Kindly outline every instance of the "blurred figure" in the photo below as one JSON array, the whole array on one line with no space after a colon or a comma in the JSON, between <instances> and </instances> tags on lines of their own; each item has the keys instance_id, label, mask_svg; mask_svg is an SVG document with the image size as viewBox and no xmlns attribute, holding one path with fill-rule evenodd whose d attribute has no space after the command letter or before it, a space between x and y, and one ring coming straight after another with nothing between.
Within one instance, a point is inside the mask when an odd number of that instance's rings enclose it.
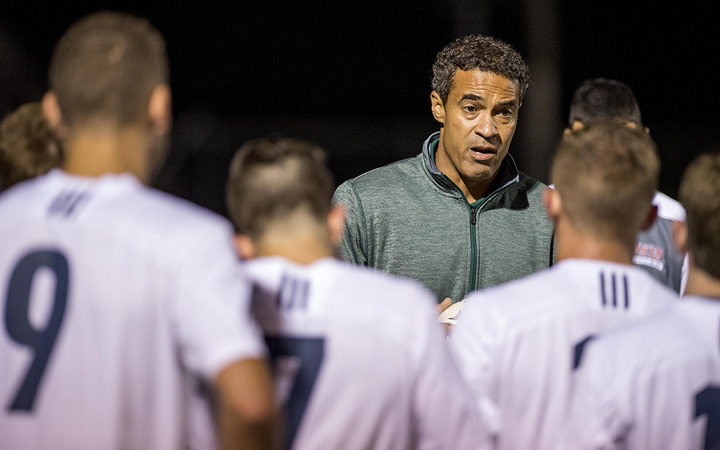
<instances>
[{"instance_id":1,"label":"blurred figure","mask_svg":"<svg viewBox=\"0 0 720 450\"><path fill-rule=\"evenodd\" d=\"M198 383L214 386L224 447L267 448L272 437L273 407L272 387L261 335L249 315L250 286L238 274L239 267L231 244L232 228L226 220L196 206L142 185L163 155L171 125L167 59L163 37L146 20L121 13L103 12L82 18L68 29L54 48L49 71L50 90L42 100L48 122L63 140L64 160L62 168L23 183L0 195L0 310L2 314L0 341L0 446L4 449L208 448L209 442L191 441L200 425L190 421L188 405Z\"/></svg>"},{"instance_id":2,"label":"blurred figure","mask_svg":"<svg viewBox=\"0 0 720 450\"><path fill-rule=\"evenodd\" d=\"M41 102L23 104L14 111L3 118L0 124L0 192L21 181L46 173L53 168L58 167L62 164L63 160L60 144L43 115Z\"/></svg>"},{"instance_id":3,"label":"blurred figure","mask_svg":"<svg viewBox=\"0 0 720 450\"><path fill-rule=\"evenodd\" d=\"M676 221L683 222L685 218L685 211L679 202L656 190L653 202L658 211L656 220L650 228L639 233L633 259L634 263L677 292L682 294L687 278L687 259L685 254L678 251L672 241L671 223ZM632 128L642 130L649 134L649 129L643 125L640 110L632 90L625 84L616 80L601 78L585 80L573 94L569 115L568 128L564 131L578 130L590 124L600 121L613 120Z\"/></svg>"},{"instance_id":4,"label":"blurred figure","mask_svg":"<svg viewBox=\"0 0 720 450\"><path fill-rule=\"evenodd\" d=\"M689 256L689 274L684 300L661 315L603 336L588 346L586 357L577 374L577 383L566 448L580 449L720 449L720 349L717 344L720 333L720 261L717 256L720 251L720 155L702 155L688 166L679 189L679 198L687 213L687 222L676 222L673 226L675 241L681 251L687 251Z\"/></svg>"},{"instance_id":5,"label":"blurred figure","mask_svg":"<svg viewBox=\"0 0 720 450\"><path fill-rule=\"evenodd\" d=\"M236 239L239 254L251 260L247 265L255 284L253 309L265 333L273 361L278 396L285 407L285 448L308 449L478 449L486 447L484 428L447 349L443 331L435 319L435 297L417 282L345 263L333 258L343 229L344 211L340 206L330 207L334 184L321 149L309 143L292 139L252 140L243 145L232 161L227 192L228 210L239 233Z\"/></svg>"},{"instance_id":6,"label":"blurred figure","mask_svg":"<svg viewBox=\"0 0 720 450\"><path fill-rule=\"evenodd\" d=\"M574 368L581 362L584 345L597 334L614 326L646 316L666 308L677 300L677 295L631 262L636 236L641 228L652 223L655 210L650 206L660 171L655 145L647 134L615 123L597 123L565 136L560 143L551 168L555 189L545 189L544 199L548 215L556 226L558 263L549 269L513 282L469 295L453 329L451 343L462 373L472 389L485 420L491 425L497 449L555 449L559 435L566 423L568 402L572 393Z\"/></svg>"}]
</instances>

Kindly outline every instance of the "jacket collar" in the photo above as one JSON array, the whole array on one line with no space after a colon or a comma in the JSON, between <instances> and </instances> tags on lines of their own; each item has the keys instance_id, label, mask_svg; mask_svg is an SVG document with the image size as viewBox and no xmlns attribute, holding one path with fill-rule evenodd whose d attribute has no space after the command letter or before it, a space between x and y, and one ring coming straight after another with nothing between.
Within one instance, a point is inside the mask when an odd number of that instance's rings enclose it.
<instances>
[{"instance_id":1,"label":"jacket collar","mask_svg":"<svg viewBox=\"0 0 720 450\"><path fill-rule=\"evenodd\" d=\"M445 192L459 193L458 187L445 175L440 171L435 162L435 154L439 141L440 131L431 134L423 144L422 151L422 160L424 169L436 185ZM508 153L503 160L499 169L501 171L499 175L500 179L499 186L485 198L513 184L519 182L520 174L516 164L512 156Z\"/></svg>"}]
</instances>

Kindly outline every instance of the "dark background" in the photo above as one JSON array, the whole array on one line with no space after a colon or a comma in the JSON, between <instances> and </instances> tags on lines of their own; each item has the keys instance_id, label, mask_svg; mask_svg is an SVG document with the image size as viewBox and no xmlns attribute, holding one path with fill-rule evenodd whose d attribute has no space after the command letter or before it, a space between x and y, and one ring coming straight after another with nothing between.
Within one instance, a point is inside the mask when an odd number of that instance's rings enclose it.
<instances>
[{"instance_id":1,"label":"dark background","mask_svg":"<svg viewBox=\"0 0 720 450\"><path fill-rule=\"evenodd\" d=\"M166 36L170 58L175 120L173 144L166 164L154 185L224 214L223 188L229 158L246 139L269 135L286 135L313 140L328 150L330 165L338 183L372 168L419 153L422 140L438 128L429 111L431 66L436 53L453 38L471 32L493 35L509 43L527 59L534 79L520 114L520 120L511 151L524 171L547 183L549 160L566 119L569 97L582 80L601 76L623 80L635 91L645 122L658 144L662 161L661 190L674 197L683 169L698 153L714 150L720 142L717 71L720 43L716 30L719 22L711 3L531 0L314 1L205 2L182 6L176 2L41 2L29 0L21 4L5 0L0 7L0 115L5 115L24 102L39 100L46 89L46 68L53 44L75 19L99 9L115 9L147 17Z\"/></svg>"}]
</instances>

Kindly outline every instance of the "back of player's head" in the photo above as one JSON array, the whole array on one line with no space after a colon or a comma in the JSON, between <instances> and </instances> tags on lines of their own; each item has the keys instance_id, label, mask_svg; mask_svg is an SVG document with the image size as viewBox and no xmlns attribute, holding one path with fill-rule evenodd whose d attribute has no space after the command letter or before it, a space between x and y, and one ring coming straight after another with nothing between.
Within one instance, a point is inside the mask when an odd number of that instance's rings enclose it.
<instances>
[{"instance_id":1,"label":"back of player's head","mask_svg":"<svg viewBox=\"0 0 720 450\"><path fill-rule=\"evenodd\" d=\"M165 42L162 36L147 20L127 14L114 12L100 12L82 18L70 27L55 46L50 62L49 73L50 89L55 93L65 125L72 127L90 122L101 121L124 127L139 118L145 112L152 91L157 86L168 83L169 73Z\"/></svg>"},{"instance_id":2,"label":"back of player's head","mask_svg":"<svg viewBox=\"0 0 720 450\"><path fill-rule=\"evenodd\" d=\"M640 230L648 215L653 197L658 184L660 165L655 144L647 133L613 122L598 122L578 131L570 132L562 138L553 161L551 172L552 180L562 200L562 210L574 228L600 238L621 239L634 242L635 236Z\"/></svg>"},{"instance_id":3,"label":"back of player's head","mask_svg":"<svg viewBox=\"0 0 720 450\"><path fill-rule=\"evenodd\" d=\"M0 190L4 190L16 183L45 173L55 167L59 167L63 160L59 143L43 115L41 103L26 103L5 117L0 124Z\"/></svg>"},{"instance_id":4,"label":"back of player's head","mask_svg":"<svg viewBox=\"0 0 720 450\"><path fill-rule=\"evenodd\" d=\"M686 211L687 217L686 221L688 230L687 246L695 264L701 269L716 278L720 278L720 259L718 255L720 251L720 153L702 155L694 160L685 171L679 190L679 199Z\"/></svg>"},{"instance_id":5,"label":"back of player's head","mask_svg":"<svg viewBox=\"0 0 720 450\"><path fill-rule=\"evenodd\" d=\"M569 114L569 125L572 126L576 121L586 125L595 122L613 120L624 123L634 123L638 128L642 128L641 113L635 97L632 91L627 85L620 81L602 78L587 79L577 88L572 97Z\"/></svg>"},{"instance_id":6,"label":"back of player's head","mask_svg":"<svg viewBox=\"0 0 720 450\"><path fill-rule=\"evenodd\" d=\"M433 72L431 87L440 97L443 103L447 102L456 69L466 71L475 69L500 75L510 80L518 82L520 97L521 101L530 82L530 71L522 56L509 45L494 38L480 35L468 35L457 39L449 44L438 53L432 68Z\"/></svg>"},{"instance_id":7,"label":"back of player's head","mask_svg":"<svg viewBox=\"0 0 720 450\"><path fill-rule=\"evenodd\" d=\"M298 211L307 212L315 219L324 223L331 208L331 201L335 186L333 178L326 164L326 158L324 150L314 144L301 140L285 138L269 138L248 141L235 154L231 163L226 194L226 199L230 218L239 232L255 238L262 234L268 225L279 223Z\"/></svg>"}]
</instances>

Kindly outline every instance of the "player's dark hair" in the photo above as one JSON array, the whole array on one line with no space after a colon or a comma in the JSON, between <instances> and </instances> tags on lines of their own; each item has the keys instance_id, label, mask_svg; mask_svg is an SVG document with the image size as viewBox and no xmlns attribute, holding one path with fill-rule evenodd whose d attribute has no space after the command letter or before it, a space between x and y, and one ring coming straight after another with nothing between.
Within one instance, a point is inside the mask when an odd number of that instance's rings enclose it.
<instances>
[{"instance_id":1,"label":"player's dark hair","mask_svg":"<svg viewBox=\"0 0 720 450\"><path fill-rule=\"evenodd\" d=\"M480 35L468 35L457 39L441 50L437 55L432 68L433 74L431 85L432 89L439 95L442 101L446 103L451 89L455 72L459 69L465 71L477 69L483 72L495 73L518 83L521 102L530 83L530 72L528 66L519 53L514 50L510 45L493 38Z\"/></svg>"},{"instance_id":2,"label":"player's dark hair","mask_svg":"<svg viewBox=\"0 0 720 450\"><path fill-rule=\"evenodd\" d=\"M71 127L87 121L105 121L121 126L132 123L145 111L152 91L157 86L168 83L169 73L165 42L162 36L147 20L127 14L114 12L99 12L82 18L70 27L55 46L49 66L49 87L56 95L65 125Z\"/></svg>"},{"instance_id":3,"label":"player's dark hair","mask_svg":"<svg viewBox=\"0 0 720 450\"><path fill-rule=\"evenodd\" d=\"M587 79L577 88L572 97L569 113L569 123L570 127L576 121L585 124L600 121L614 120L622 122L631 122L642 128L641 112L633 92L625 83L616 80L601 78Z\"/></svg>"},{"instance_id":4,"label":"player's dark hair","mask_svg":"<svg viewBox=\"0 0 720 450\"><path fill-rule=\"evenodd\" d=\"M720 153L701 155L688 165L679 188L679 200L685 209L688 232L688 238L687 242L688 250L696 266L716 278L720 278L720 259L718 255L720 251Z\"/></svg>"},{"instance_id":5,"label":"player's dark hair","mask_svg":"<svg viewBox=\"0 0 720 450\"><path fill-rule=\"evenodd\" d=\"M326 165L326 157L323 149L311 143L302 140L286 138L267 138L248 141L235 154L231 163L226 193L226 199L229 215L238 232L249 235L252 239L258 237L269 223L286 218L294 212L304 209L308 211L319 221L324 221L331 208L331 201L335 186L332 175Z\"/></svg>"},{"instance_id":6,"label":"player's dark hair","mask_svg":"<svg viewBox=\"0 0 720 450\"><path fill-rule=\"evenodd\" d=\"M25 103L2 119L0 123L0 190L4 190L18 182L43 174L55 167L59 167L64 162L60 144L43 115L41 103Z\"/></svg>"},{"instance_id":7,"label":"player's dark hair","mask_svg":"<svg viewBox=\"0 0 720 450\"><path fill-rule=\"evenodd\" d=\"M621 239L632 245L649 212L659 178L660 165L655 144L647 133L612 121L594 123L580 130L566 134L561 140L552 164L551 174L552 180L561 197L563 210L569 221L576 229L591 233L599 238Z\"/></svg>"}]
</instances>

